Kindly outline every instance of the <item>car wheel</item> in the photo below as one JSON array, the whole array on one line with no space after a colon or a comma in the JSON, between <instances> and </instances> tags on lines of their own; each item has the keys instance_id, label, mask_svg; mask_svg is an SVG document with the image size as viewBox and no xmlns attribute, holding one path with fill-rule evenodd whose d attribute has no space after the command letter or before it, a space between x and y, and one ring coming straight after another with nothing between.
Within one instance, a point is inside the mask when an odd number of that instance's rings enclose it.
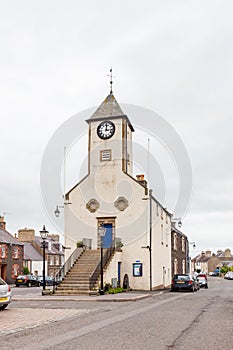
<instances>
[{"instance_id":1,"label":"car wheel","mask_svg":"<svg viewBox=\"0 0 233 350\"><path fill-rule=\"evenodd\" d=\"M3 310L9 305L7 304L0 306L0 310Z\"/></svg>"},{"instance_id":2,"label":"car wheel","mask_svg":"<svg viewBox=\"0 0 233 350\"><path fill-rule=\"evenodd\" d=\"M27 287L31 287L32 286L31 282L28 282Z\"/></svg>"},{"instance_id":3,"label":"car wheel","mask_svg":"<svg viewBox=\"0 0 233 350\"><path fill-rule=\"evenodd\" d=\"M41 285L40 281L38 284L38 287L42 286Z\"/></svg>"},{"instance_id":4,"label":"car wheel","mask_svg":"<svg viewBox=\"0 0 233 350\"><path fill-rule=\"evenodd\" d=\"M208 285L207 286L206 284L205 289L208 289Z\"/></svg>"},{"instance_id":5,"label":"car wheel","mask_svg":"<svg viewBox=\"0 0 233 350\"><path fill-rule=\"evenodd\" d=\"M19 287L18 283L17 285L16 283L16 287Z\"/></svg>"}]
</instances>

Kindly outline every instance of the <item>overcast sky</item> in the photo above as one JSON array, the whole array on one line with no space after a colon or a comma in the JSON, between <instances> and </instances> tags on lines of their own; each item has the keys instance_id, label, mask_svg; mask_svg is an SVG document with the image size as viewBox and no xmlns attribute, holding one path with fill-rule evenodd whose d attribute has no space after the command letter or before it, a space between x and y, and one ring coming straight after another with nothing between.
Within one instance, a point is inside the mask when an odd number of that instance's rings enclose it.
<instances>
[{"instance_id":1,"label":"overcast sky","mask_svg":"<svg viewBox=\"0 0 233 350\"><path fill-rule=\"evenodd\" d=\"M0 95L1 105L0 144L1 148L0 195L0 213L5 215L8 230L13 234L20 228L33 227L38 231L44 223L50 232L55 232L56 228L45 212L40 195L40 171L43 154L49 141L60 126L78 112L100 104L109 92L108 71L112 65L114 73L114 94L119 103L137 105L152 110L164 118L182 139L190 159L193 171L191 203L183 219L183 229L191 241L196 241L197 248L193 255L204 249L233 248L233 137L233 101L232 97L233 75L233 1L194 1L120 1L116 2L106 1L25 1L0 2ZM170 198L167 190L166 197L169 210ZM84 141L82 152L87 154L87 148ZM78 171L76 180L73 173L72 182L80 179ZM130 115L130 120L134 125L134 117ZM145 143L148 135L144 135ZM153 157L157 158L153 149Z\"/></svg>"}]
</instances>

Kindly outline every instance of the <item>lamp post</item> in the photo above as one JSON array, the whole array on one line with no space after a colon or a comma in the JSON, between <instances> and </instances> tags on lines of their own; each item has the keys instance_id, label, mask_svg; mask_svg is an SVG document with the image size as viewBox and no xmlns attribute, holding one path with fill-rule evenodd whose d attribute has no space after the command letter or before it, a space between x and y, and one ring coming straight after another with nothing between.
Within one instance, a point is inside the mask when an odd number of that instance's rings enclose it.
<instances>
[{"instance_id":1,"label":"lamp post","mask_svg":"<svg viewBox=\"0 0 233 350\"><path fill-rule=\"evenodd\" d=\"M44 294L43 292L45 289L45 249L46 243L45 241L47 237L48 233L48 232L45 227L45 225L43 225L43 229L40 232L40 233L42 240L43 256L43 288L42 295Z\"/></svg>"},{"instance_id":2,"label":"lamp post","mask_svg":"<svg viewBox=\"0 0 233 350\"><path fill-rule=\"evenodd\" d=\"M101 224L98 229L98 230L100 237L100 241L101 257L101 286L99 291L100 295L103 295L104 294L103 277L103 237L104 237L106 232L106 228Z\"/></svg>"}]
</instances>

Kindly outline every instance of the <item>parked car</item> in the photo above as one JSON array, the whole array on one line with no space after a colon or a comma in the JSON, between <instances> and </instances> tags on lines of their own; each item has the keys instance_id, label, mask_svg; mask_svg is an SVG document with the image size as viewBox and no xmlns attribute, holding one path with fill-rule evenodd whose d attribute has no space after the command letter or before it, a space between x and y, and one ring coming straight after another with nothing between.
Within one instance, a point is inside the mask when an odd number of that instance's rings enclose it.
<instances>
[{"instance_id":1,"label":"parked car","mask_svg":"<svg viewBox=\"0 0 233 350\"><path fill-rule=\"evenodd\" d=\"M196 285L196 290L199 290L200 289L200 285L199 280L197 276L198 275L192 275L193 279L194 278Z\"/></svg>"},{"instance_id":2,"label":"parked car","mask_svg":"<svg viewBox=\"0 0 233 350\"><path fill-rule=\"evenodd\" d=\"M207 274L203 273L201 273L197 275L198 279L200 277L204 277L207 281Z\"/></svg>"},{"instance_id":3,"label":"parked car","mask_svg":"<svg viewBox=\"0 0 233 350\"><path fill-rule=\"evenodd\" d=\"M213 271L215 272L212 272L211 276L219 276L219 272L217 271Z\"/></svg>"},{"instance_id":4,"label":"parked car","mask_svg":"<svg viewBox=\"0 0 233 350\"><path fill-rule=\"evenodd\" d=\"M52 286L56 284L58 284L53 277L49 276L45 276L45 285L48 286ZM37 277L41 284L42 286L43 284L43 276L39 276Z\"/></svg>"},{"instance_id":5,"label":"parked car","mask_svg":"<svg viewBox=\"0 0 233 350\"><path fill-rule=\"evenodd\" d=\"M221 269L217 268L212 272L211 276L219 276L220 270Z\"/></svg>"},{"instance_id":6,"label":"parked car","mask_svg":"<svg viewBox=\"0 0 233 350\"><path fill-rule=\"evenodd\" d=\"M229 280L233 280L233 272L232 271L228 271L225 275L224 278Z\"/></svg>"},{"instance_id":7,"label":"parked car","mask_svg":"<svg viewBox=\"0 0 233 350\"><path fill-rule=\"evenodd\" d=\"M10 286L1 278L0 279L0 310L2 310L6 308L10 303L11 302L12 294Z\"/></svg>"},{"instance_id":8,"label":"parked car","mask_svg":"<svg viewBox=\"0 0 233 350\"><path fill-rule=\"evenodd\" d=\"M39 287L41 286L41 283L36 276L30 275L21 275L16 278L15 283L16 287L19 287L20 285L24 285L28 287L36 286Z\"/></svg>"},{"instance_id":9,"label":"parked car","mask_svg":"<svg viewBox=\"0 0 233 350\"><path fill-rule=\"evenodd\" d=\"M175 291L188 290L194 292L198 290L199 288L199 284L195 277L190 274L175 274L172 280L172 284L171 291Z\"/></svg>"},{"instance_id":10,"label":"parked car","mask_svg":"<svg viewBox=\"0 0 233 350\"><path fill-rule=\"evenodd\" d=\"M207 289L208 287L207 277L206 279L204 276L200 275L196 278L198 278L200 286L200 288L204 288Z\"/></svg>"}]
</instances>

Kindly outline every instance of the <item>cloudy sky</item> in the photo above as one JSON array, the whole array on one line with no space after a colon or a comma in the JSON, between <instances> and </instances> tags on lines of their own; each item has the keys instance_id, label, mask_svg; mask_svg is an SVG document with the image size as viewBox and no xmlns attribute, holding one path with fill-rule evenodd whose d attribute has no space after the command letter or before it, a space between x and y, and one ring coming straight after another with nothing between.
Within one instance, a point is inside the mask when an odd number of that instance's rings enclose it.
<instances>
[{"instance_id":1,"label":"cloudy sky","mask_svg":"<svg viewBox=\"0 0 233 350\"><path fill-rule=\"evenodd\" d=\"M233 75L233 1L198 0L166 1L87 1L83 2L54 0L46 1L13 1L9 3L1 1L0 8L0 70L1 129L0 213L5 215L8 230L14 234L19 228L33 227L38 231L44 223L50 232L55 232L57 228L46 212L41 199L40 176L41 163L47 144L59 127L77 113L100 104L109 92L108 71L112 65L114 72L114 94L119 103L141 106L155 112L166 120L183 141L191 162L193 172L191 201L185 214L182 218L184 231L197 246L196 253L204 249L233 248L233 164L233 143L232 139L233 121L233 101L232 97ZM176 190L171 188L172 180L161 163L168 184L165 205L172 211L172 197ZM158 162L162 159L160 149L151 143L151 151ZM69 177L67 187L79 180L80 172ZM71 163L78 160L74 145ZM88 151L84 141L82 148L82 154ZM148 136L144 133L142 139L145 144ZM67 164L68 169L77 169L71 164ZM130 115L130 120L134 125L134 117ZM82 128L86 126L84 120Z\"/></svg>"}]
</instances>

